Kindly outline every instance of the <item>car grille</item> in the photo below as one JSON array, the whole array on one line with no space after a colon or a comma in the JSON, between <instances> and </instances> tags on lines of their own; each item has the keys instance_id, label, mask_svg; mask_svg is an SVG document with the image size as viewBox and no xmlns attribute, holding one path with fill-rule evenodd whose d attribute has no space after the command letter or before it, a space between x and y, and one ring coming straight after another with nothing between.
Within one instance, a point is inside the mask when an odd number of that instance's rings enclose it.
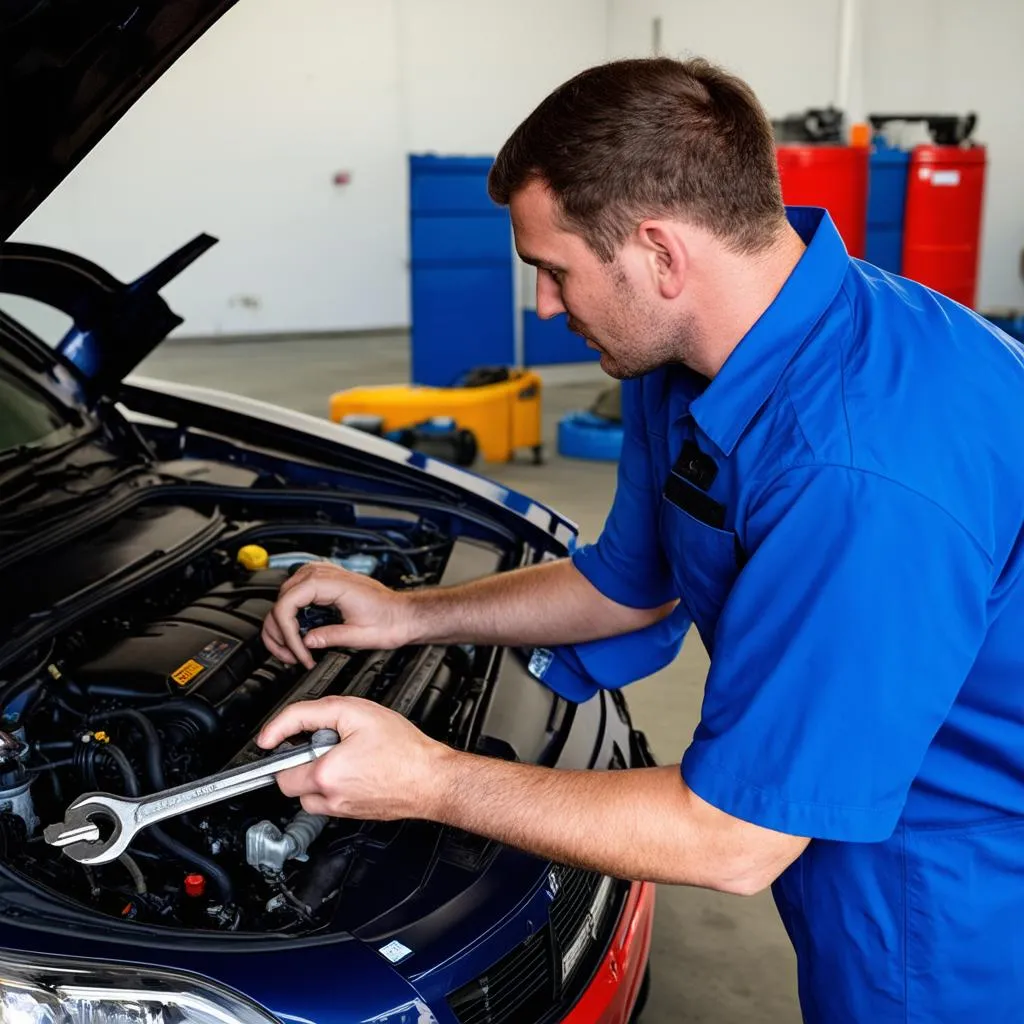
<instances>
[{"instance_id":1,"label":"car grille","mask_svg":"<svg viewBox=\"0 0 1024 1024\"><path fill-rule=\"evenodd\" d=\"M575 1002L605 950L618 917L616 912L622 887L609 878L579 869L555 866L548 880L556 894L550 908L548 925L532 935L476 979L449 994L448 1003L460 1024L524 1024L546 1020L559 1007Z\"/></svg>"},{"instance_id":2,"label":"car grille","mask_svg":"<svg viewBox=\"0 0 1024 1024\"><path fill-rule=\"evenodd\" d=\"M547 929L533 935L492 967L488 972L449 996L449 1004L461 1024L496 1024L500 1022L534 1020L539 1019L554 1000L552 958Z\"/></svg>"}]
</instances>

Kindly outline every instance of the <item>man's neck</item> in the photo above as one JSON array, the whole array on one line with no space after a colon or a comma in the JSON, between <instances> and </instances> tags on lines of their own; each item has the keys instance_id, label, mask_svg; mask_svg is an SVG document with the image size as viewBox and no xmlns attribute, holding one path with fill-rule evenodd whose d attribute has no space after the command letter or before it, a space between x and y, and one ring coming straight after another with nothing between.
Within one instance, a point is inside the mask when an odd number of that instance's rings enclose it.
<instances>
[{"instance_id":1,"label":"man's neck","mask_svg":"<svg viewBox=\"0 0 1024 1024\"><path fill-rule=\"evenodd\" d=\"M738 344L773 302L805 251L806 245L788 222L778 241L769 249L754 256L731 253L718 248L709 251L694 283L700 290L697 318L699 343L686 361L696 371L709 379L715 376Z\"/></svg>"}]
</instances>

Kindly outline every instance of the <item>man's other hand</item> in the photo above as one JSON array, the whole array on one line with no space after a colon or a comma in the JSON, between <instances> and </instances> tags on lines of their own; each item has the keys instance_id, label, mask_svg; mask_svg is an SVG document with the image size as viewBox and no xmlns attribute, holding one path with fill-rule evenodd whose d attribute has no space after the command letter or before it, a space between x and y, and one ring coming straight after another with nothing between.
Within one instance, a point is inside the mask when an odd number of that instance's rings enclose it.
<instances>
[{"instance_id":1,"label":"man's other hand","mask_svg":"<svg viewBox=\"0 0 1024 1024\"><path fill-rule=\"evenodd\" d=\"M362 574L353 573L327 562L311 562L301 568L282 585L277 601L264 622L262 633L264 643L271 654L287 664L301 663L311 669L314 663L309 650L335 646L363 649L393 649L412 642L412 607L405 594L394 591L377 581ZM325 626L311 630L305 637L301 637L297 616L300 610L309 605L335 607L343 619L342 624Z\"/></svg>"}]
</instances>

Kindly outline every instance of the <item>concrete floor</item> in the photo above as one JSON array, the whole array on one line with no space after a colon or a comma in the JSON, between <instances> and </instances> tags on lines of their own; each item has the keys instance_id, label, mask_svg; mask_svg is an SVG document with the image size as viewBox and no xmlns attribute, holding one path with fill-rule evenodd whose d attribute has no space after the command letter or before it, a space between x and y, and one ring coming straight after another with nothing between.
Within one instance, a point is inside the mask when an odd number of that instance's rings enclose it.
<instances>
[{"instance_id":1,"label":"concrete floor","mask_svg":"<svg viewBox=\"0 0 1024 1024\"><path fill-rule=\"evenodd\" d=\"M652 953L653 987L643 1024L667 1024L681 1022L781 1024L800 1020L796 997L795 960L769 894L746 899L698 890L662 886L659 891ZM379 335L363 338L238 342L168 342L141 366L139 373L229 390L323 416L330 391L357 384L402 382L408 379L407 341L404 335ZM595 366L557 368L546 372L543 404L548 463L538 468L527 462L479 466L477 470L559 509L579 523L585 539L594 539L599 533L614 492L615 471L612 465L560 459L555 451L556 422L565 411L587 407L607 380ZM691 633L677 662L652 678L634 684L627 693L635 722L645 731L660 762L669 763L680 757L698 720L708 659L697 635Z\"/></svg>"}]
</instances>

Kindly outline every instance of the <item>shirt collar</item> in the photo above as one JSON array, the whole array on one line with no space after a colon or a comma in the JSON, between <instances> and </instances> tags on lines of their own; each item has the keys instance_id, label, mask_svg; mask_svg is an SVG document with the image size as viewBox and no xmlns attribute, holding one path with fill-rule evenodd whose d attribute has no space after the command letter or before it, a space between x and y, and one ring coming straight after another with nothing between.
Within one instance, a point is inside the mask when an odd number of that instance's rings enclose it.
<instances>
[{"instance_id":1,"label":"shirt collar","mask_svg":"<svg viewBox=\"0 0 1024 1024\"><path fill-rule=\"evenodd\" d=\"M741 340L703 392L691 402L689 410L698 425L724 455L729 456L745 429L773 392L787 366L838 293L850 264L845 246L828 213L822 209L806 207L787 207L788 221L808 246L775 299Z\"/></svg>"}]
</instances>

